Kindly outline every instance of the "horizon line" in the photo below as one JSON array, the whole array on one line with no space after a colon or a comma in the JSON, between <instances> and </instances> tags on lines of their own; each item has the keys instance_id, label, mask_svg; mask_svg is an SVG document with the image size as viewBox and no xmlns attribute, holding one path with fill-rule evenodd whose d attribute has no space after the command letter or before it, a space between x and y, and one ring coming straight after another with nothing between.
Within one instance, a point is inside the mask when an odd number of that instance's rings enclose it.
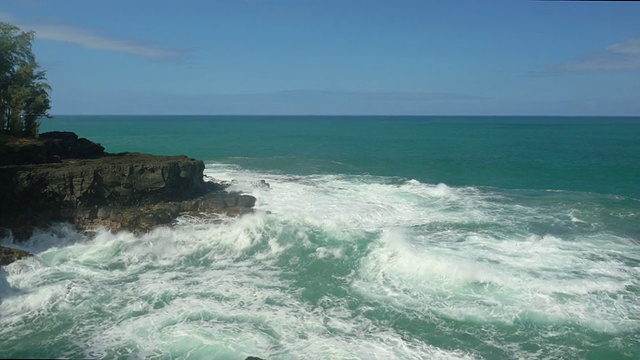
<instances>
[{"instance_id":1,"label":"horizon line","mask_svg":"<svg viewBox=\"0 0 640 360\"><path fill-rule=\"evenodd\" d=\"M216 117L272 117L276 116L281 117L640 117L640 114L633 115L607 114L594 115L580 114L546 114L542 115L538 114L477 114L473 115L469 114L444 114L440 115L434 114L178 114L180 113L172 114L90 114L52 114L51 118L58 116L91 116L95 117L102 116L129 116L152 117L165 117L174 116L197 117L207 116Z\"/></svg>"}]
</instances>

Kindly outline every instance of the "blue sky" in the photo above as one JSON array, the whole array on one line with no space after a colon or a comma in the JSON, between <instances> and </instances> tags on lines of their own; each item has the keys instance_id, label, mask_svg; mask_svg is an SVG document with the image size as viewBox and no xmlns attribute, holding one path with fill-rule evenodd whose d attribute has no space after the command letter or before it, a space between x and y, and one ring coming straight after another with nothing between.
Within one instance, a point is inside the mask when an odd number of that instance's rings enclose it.
<instances>
[{"instance_id":1,"label":"blue sky","mask_svg":"<svg viewBox=\"0 0 640 360\"><path fill-rule=\"evenodd\" d=\"M252 0L170 1L4 0L0 8L0 19L37 32L34 51L53 88L51 114L305 114L528 115L640 115L640 2L571 2L508 0Z\"/></svg>"}]
</instances>

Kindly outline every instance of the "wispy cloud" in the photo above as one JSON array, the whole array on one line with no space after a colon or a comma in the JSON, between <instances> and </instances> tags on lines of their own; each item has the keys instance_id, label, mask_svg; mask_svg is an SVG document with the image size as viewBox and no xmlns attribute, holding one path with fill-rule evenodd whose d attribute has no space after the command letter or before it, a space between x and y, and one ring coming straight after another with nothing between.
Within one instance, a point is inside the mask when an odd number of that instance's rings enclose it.
<instances>
[{"instance_id":1,"label":"wispy cloud","mask_svg":"<svg viewBox=\"0 0 640 360\"><path fill-rule=\"evenodd\" d=\"M608 46L607 50L614 53L623 54L627 54L640 55L640 38L632 38L620 43L613 44Z\"/></svg>"},{"instance_id":2,"label":"wispy cloud","mask_svg":"<svg viewBox=\"0 0 640 360\"><path fill-rule=\"evenodd\" d=\"M549 67L545 73L550 74L575 73L611 71L625 71L640 70L640 38L631 38L619 43L615 43L607 46L605 50L597 53L587 54L576 58L565 63Z\"/></svg>"},{"instance_id":3,"label":"wispy cloud","mask_svg":"<svg viewBox=\"0 0 640 360\"><path fill-rule=\"evenodd\" d=\"M0 21L10 22L17 25L24 30L33 30L36 34L36 38L42 40L58 41L75 44L88 49L92 49L122 53L141 57L155 61L177 61L183 59L188 53L184 51L174 50L154 46L141 42L128 39L118 39L98 34L88 29L64 25L38 24L28 24L20 23L12 14L0 12Z\"/></svg>"},{"instance_id":4,"label":"wispy cloud","mask_svg":"<svg viewBox=\"0 0 640 360\"><path fill-rule=\"evenodd\" d=\"M36 32L36 38L43 40L49 40L65 42L76 44L89 49L95 49L123 53L138 56L152 60L161 61L172 61L177 60L185 56L184 52L175 51L151 46L136 41L111 38L93 33L86 29L66 26L54 25L33 25L29 28Z\"/></svg>"}]
</instances>

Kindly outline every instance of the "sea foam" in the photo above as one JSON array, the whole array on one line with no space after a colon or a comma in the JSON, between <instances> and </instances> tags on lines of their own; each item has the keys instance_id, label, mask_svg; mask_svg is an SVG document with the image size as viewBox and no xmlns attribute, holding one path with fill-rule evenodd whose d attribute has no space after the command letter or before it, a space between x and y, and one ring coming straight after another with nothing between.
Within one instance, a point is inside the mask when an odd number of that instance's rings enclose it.
<instances>
[{"instance_id":1,"label":"sea foam","mask_svg":"<svg viewBox=\"0 0 640 360\"><path fill-rule=\"evenodd\" d=\"M206 174L258 199L255 212L237 219L220 216L181 216L173 227L159 227L141 236L97 230L91 237L63 224L37 234L23 246L37 255L6 266L4 283L0 281L0 339L11 354L33 354L26 343L10 339L31 334L49 334L46 341L61 352L55 356L82 357L160 357L233 359L251 355L273 358L471 359L484 357L473 350L456 350L446 339L462 337L503 357L526 358L534 354L505 339L515 332L522 332L539 358L553 358L569 352L571 346L548 342L548 338L570 336L576 328L616 337L638 331L640 309L632 289L638 288L639 255L632 239L599 231L568 235L536 231L538 224L559 223L560 228L575 223L564 208L509 201L493 189L426 184L415 180L370 176L322 175L299 176L253 172L228 164L208 164Z\"/></svg>"}]
</instances>

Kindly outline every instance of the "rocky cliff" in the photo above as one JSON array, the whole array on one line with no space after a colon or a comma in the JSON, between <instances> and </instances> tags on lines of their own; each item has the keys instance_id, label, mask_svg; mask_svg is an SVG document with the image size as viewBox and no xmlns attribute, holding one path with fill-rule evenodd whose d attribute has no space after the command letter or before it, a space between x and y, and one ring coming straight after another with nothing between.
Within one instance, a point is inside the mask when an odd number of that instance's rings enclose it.
<instances>
[{"instance_id":1,"label":"rocky cliff","mask_svg":"<svg viewBox=\"0 0 640 360\"><path fill-rule=\"evenodd\" d=\"M104 149L101 145L84 138L79 138L74 132L47 132L40 135L38 139L30 138L17 138L12 136L0 135L0 166L5 165L14 165L37 164L59 162L65 159L73 158L82 159L97 158L105 155Z\"/></svg>"},{"instance_id":2,"label":"rocky cliff","mask_svg":"<svg viewBox=\"0 0 640 360\"><path fill-rule=\"evenodd\" d=\"M256 199L251 196L227 192L222 185L203 181L204 162L183 156L155 156L136 153L106 154L101 146L84 139L79 139L74 133L43 133L39 140L26 140L21 145L16 140L0 142L0 171L0 230L11 231L17 240L27 238L36 227L46 227L53 221L68 221L83 229L101 225L114 230L125 229L136 231L145 231L156 225L169 223L182 212L220 212L236 215L251 211Z\"/></svg>"}]
</instances>

